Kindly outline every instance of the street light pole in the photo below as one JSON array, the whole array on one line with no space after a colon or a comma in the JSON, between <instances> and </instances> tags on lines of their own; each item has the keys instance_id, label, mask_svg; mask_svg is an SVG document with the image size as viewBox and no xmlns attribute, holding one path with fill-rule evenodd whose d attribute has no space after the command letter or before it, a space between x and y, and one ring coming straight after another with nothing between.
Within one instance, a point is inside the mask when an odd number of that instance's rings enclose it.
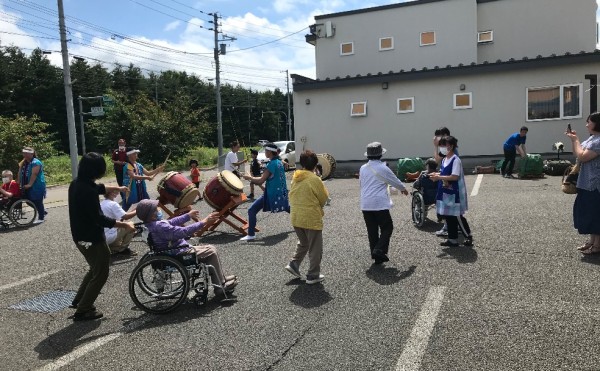
<instances>
[{"instance_id":1,"label":"street light pole","mask_svg":"<svg viewBox=\"0 0 600 371\"><path fill-rule=\"evenodd\" d=\"M289 83L289 70L285 70L286 74L287 95L287 114L286 118L288 129L288 140L292 141L293 139L292 131L291 116L290 96Z\"/></svg>"},{"instance_id":2,"label":"street light pole","mask_svg":"<svg viewBox=\"0 0 600 371\"><path fill-rule=\"evenodd\" d=\"M68 53L66 33L66 27L64 17L63 0L57 0L59 19L59 27L61 43L61 49L63 65L64 88L65 90L66 106L68 129L72 179L76 179L77 174L78 159L77 154L77 143L75 125L72 88L71 81L69 58Z\"/></svg>"}]
</instances>

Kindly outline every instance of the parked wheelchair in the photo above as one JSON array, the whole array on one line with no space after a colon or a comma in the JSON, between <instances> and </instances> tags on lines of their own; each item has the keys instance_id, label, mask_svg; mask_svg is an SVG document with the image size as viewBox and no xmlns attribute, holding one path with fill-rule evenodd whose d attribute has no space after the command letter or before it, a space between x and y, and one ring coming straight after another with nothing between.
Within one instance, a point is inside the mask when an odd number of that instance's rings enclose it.
<instances>
[{"instance_id":1,"label":"parked wheelchair","mask_svg":"<svg viewBox=\"0 0 600 371\"><path fill-rule=\"evenodd\" d=\"M211 281L209 270L215 271L215 267L198 261L195 253L175 256L165 255L165 251L155 252L151 234L147 234L147 243L150 251L143 256L131 274L129 281L129 295L137 307L149 313L156 314L164 314L175 309L187 300L200 306L206 303L208 299L209 288L212 287L220 290L226 301L230 298L227 292L223 287L224 283L215 283ZM145 229L141 224L135 224L138 231Z\"/></svg>"},{"instance_id":2,"label":"parked wheelchair","mask_svg":"<svg viewBox=\"0 0 600 371\"><path fill-rule=\"evenodd\" d=\"M411 194L412 198L411 204L412 216L412 220L414 225L419 228L423 226L427 219L428 210L433 206L435 210L435 195L432 190L435 188L427 189L420 186L416 181L413 185L414 189ZM436 183L436 190L437 188L437 181Z\"/></svg>"},{"instance_id":3,"label":"parked wheelchair","mask_svg":"<svg viewBox=\"0 0 600 371\"><path fill-rule=\"evenodd\" d=\"M12 225L19 228L31 226L37 217L37 210L33 202L27 199L18 199L16 200L8 200L0 203L0 228L7 229Z\"/></svg>"}]
</instances>

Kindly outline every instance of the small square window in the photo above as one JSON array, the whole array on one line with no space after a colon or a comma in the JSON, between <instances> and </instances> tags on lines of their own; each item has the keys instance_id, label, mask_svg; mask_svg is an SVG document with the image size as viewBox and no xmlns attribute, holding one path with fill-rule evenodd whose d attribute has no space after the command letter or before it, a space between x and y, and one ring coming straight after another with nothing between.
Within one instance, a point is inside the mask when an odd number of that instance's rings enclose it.
<instances>
[{"instance_id":1,"label":"small square window","mask_svg":"<svg viewBox=\"0 0 600 371\"><path fill-rule=\"evenodd\" d=\"M345 55L350 55L354 54L353 42L349 42L347 43L342 43L340 46L340 55L344 56Z\"/></svg>"},{"instance_id":2,"label":"small square window","mask_svg":"<svg viewBox=\"0 0 600 371\"><path fill-rule=\"evenodd\" d=\"M490 31L484 31L478 32L478 43L489 43L493 42L493 31L489 30Z\"/></svg>"},{"instance_id":3,"label":"small square window","mask_svg":"<svg viewBox=\"0 0 600 371\"><path fill-rule=\"evenodd\" d=\"M470 93L462 93L454 94L454 104L453 108L456 109L468 109L472 108L472 93L468 92Z\"/></svg>"},{"instance_id":4,"label":"small square window","mask_svg":"<svg viewBox=\"0 0 600 371\"><path fill-rule=\"evenodd\" d=\"M351 103L351 116L366 116L367 114L367 102L365 101L363 102L355 102Z\"/></svg>"},{"instance_id":5,"label":"small square window","mask_svg":"<svg viewBox=\"0 0 600 371\"><path fill-rule=\"evenodd\" d=\"M390 50L394 49L394 42L393 37L385 37L379 39L379 51L383 51Z\"/></svg>"},{"instance_id":6,"label":"small square window","mask_svg":"<svg viewBox=\"0 0 600 371\"><path fill-rule=\"evenodd\" d=\"M397 113L410 113L414 112L414 97L409 97L407 98L399 98L397 101Z\"/></svg>"},{"instance_id":7,"label":"small square window","mask_svg":"<svg viewBox=\"0 0 600 371\"><path fill-rule=\"evenodd\" d=\"M420 37L420 46L435 45L436 43L436 36L434 31L430 31L426 32L421 32Z\"/></svg>"}]
</instances>

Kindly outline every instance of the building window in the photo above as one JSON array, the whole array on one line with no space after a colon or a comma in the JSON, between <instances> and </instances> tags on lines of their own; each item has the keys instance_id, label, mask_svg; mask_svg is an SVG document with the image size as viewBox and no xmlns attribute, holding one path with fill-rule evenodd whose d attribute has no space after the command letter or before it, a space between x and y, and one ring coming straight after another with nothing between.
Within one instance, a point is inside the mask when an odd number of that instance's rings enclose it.
<instances>
[{"instance_id":1,"label":"building window","mask_svg":"<svg viewBox=\"0 0 600 371\"><path fill-rule=\"evenodd\" d=\"M582 94L583 84L573 84L571 85L564 85L545 87L527 89L527 121L556 120L561 119L580 118L582 114Z\"/></svg>"},{"instance_id":2,"label":"building window","mask_svg":"<svg viewBox=\"0 0 600 371\"><path fill-rule=\"evenodd\" d=\"M482 31L478 32L478 43L484 44L485 43L489 43L493 42L493 31L489 30L490 31Z\"/></svg>"},{"instance_id":3,"label":"building window","mask_svg":"<svg viewBox=\"0 0 600 371\"><path fill-rule=\"evenodd\" d=\"M366 116L367 114L367 102L365 101L363 102L355 102L351 103L351 116Z\"/></svg>"},{"instance_id":4,"label":"building window","mask_svg":"<svg viewBox=\"0 0 600 371\"><path fill-rule=\"evenodd\" d=\"M456 109L468 109L472 108L472 93L470 92L468 93L460 93L454 94L454 101L453 108Z\"/></svg>"},{"instance_id":5,"label":"building window","mask_svg":"<svg viewBox=\"0 0 600 371\"><path fill-rule=\"evenodd\" d=\"M435 33L434 31L430 31L428 32L421 32L420 37L420 46L435 45L436 43L436 38Z\"/></svg>"},{"instance_id":6,"label":"building window","mask_svg":"<svg viewBox=\"0 0 600 371\"><path fill-rule=\"evenodd\" d=\"M349 42L347 43L342 43L340 46L340 55L344 56L345 55L350 55L354 54L353 42Z\"/></svg>"},{"instance_id":7,"label":"building window","mask_svg":"<svg viewBox=\"0 0 600 371\"><path fill-rule=\"evenodd\" d=\"M385 37L379 39L379 51L383 51L390 50L394 49L394 42L393 37Z\"/></svg>"},{"instance_id":8,"label":"building window","mask_svg":"<svg viewBox=\"0 0 600 371\"><path fill-rule=\"evenodd\" d=\"M397 101L397 113L410 113L414 112L414 97L410 97L408 98L399 98Z\"/></svg>"}]
</instances>

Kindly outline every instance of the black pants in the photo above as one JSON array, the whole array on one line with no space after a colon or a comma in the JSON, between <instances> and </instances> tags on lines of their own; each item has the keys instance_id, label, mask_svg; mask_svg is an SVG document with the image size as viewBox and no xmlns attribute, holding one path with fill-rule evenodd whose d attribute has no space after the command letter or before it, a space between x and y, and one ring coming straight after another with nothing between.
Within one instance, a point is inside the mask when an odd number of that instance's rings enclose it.
<instances>
[{"instance_id":1,"label":"black pants","mask_svg":"<svg viewBox=\"0 0 600 371\"><path fill-rule=\"evenodd\" d=\"M501 174L506 175L510 175L512 174L515 162L516 154L516 150L514 149L508 150L504 149L504 154L505 158L501 168ZM508 169L506 169L506 168L508 164Z\"/></svg>"},{"instance_id":2,"label":"black pants","mask_svg":"<svg viewBox=\"0 0 600 371\"><path fill-rule=\"evenodd\" d=\"M123 184L123 170L121 166L121 168L117 168L115 165L114 170L116 175L116 179L119 186L122 186Z\"/></svg>"},{"instance_id":3,"label":"black pants","mask_svg":"<svg viewBox=\"0 0 600 371\"><path fill-rule=\"evenodd\" d=\"M471 230L469 225L466 219L462 216L458 217L459 216L448 216L443 216L446 220L448 228L448 240L454 240L458 239L458 228L460 228L463 233L463 236L467 237L471 236Z\"/></svg>"},{"instance_id":4,"label":"black pants","mask_svg":"<svg viewBox=\"0 0 600 371\"><path fill-rule=\"evenodd\" d=\"M387 255L391 236L393 231L393 222L389 210L381 210L377 211L363 211L363 216L366 224L371 254L372 256L374 250L380 250L382 254Z\"/></svg>"}]
</instances>

